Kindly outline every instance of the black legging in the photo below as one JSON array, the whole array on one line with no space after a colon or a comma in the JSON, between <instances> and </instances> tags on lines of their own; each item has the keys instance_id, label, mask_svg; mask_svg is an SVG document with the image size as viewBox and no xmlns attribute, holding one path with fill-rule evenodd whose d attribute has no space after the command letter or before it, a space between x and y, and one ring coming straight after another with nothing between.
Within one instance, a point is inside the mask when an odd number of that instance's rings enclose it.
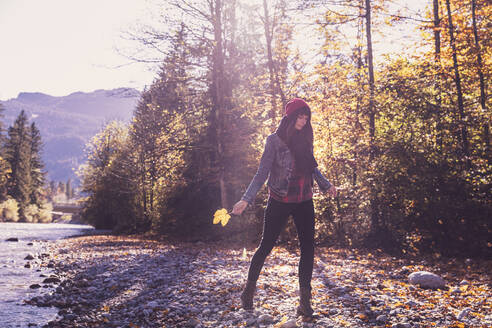
<instances>
[{"instance_id":1,"label":"black legging","mask_svg":"<svg viewBox=\"0 0 492 328\"><path fill-rule=\"evenodd\" d=\"M292 214L297 231L301 253L299 265L299 286L310 288L312 276L314 256L314 208L312 199L299 203L282 203L270 197L265 211L263 233L262 240L251 261L248 276L248 280L256 282L266 258L273 248L278 237L286 224L288 217Z\"/></svg>"}]
</instances>

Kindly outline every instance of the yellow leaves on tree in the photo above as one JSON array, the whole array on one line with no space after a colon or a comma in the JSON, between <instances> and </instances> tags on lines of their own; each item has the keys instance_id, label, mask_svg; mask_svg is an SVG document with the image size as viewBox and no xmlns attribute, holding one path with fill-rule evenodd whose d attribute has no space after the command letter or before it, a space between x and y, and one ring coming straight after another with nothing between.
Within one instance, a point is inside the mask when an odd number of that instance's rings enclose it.
<instances>
[{"instance_id":1,"label":"yellow leaves on tree","mask_svg":"<svg viewBox=\"0 0 492 328\"><path fill-rule=\"evenodd\" d=\"M222 208L224 209L217 210L214 215L213 222L213 224L218 224L219 222L224 226L226 225L231 217L228 213L226 209Z\"/></svg>"}]
</instances>

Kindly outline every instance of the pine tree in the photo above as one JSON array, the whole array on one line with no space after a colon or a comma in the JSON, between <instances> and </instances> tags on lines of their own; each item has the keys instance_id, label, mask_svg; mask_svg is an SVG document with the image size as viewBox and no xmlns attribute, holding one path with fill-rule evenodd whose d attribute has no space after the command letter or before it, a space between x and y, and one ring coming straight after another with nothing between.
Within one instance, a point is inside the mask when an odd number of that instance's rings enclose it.
<instances>
[{"instance_id":1,"label":"pine tree","mask_svg":"<svg viewBox=\"0 0 492 328\"><path fill-rule=\"evenodd\" d=\"M30 134L27 124L27 117L23 110L21 112L14 122L13 126L8 129L8 139L6 145L6 158L10 165L11 169L11 174L8 181L7 191L10 196L17 200L19 207L19 214L22 220L24 214L24 210L30 202L31 186L32 185L30 168L31 150Z\"/></svg>"},{"instance_id":2,"label":"pine tree","mask_svg":"<svg viewBox=\"0 0 492 328\"><path fill-rule=\"evenodd\" d=\"M29 160L30 168L31 185L30 188L30 203L35 204L39 207L41 204L42 190L45 183L45 175L43 171L44 165L42 159L41 160L42 142L40 132L36 126L34 122L31 125L29 130L30 134L29 141L30 139L30 162Z\"/></svg>"},{"instance_id":3,"label":"pine tree","mask_svg":"<svg viewBox=\"0 0 492 328\"><path fill-rule=\"evenodd\" d=\"M8 163L5 158L5 140L3 122L2 123L3 116L2 112L5 110L1 103L0 106L0 202L6 198L7 190L7 184L8 178L10 171L10 167Z\"/></svg>"},{"instance_id":4,"label":"pine tree","mask_svg":"<svg viewBox=\"0 0 492 328\"><path fill-rule=\"evenodd\" d=\"M58 182L57 193L65 193L65 187L66 187L64 183L60 181Z\"/></svg>"},{"instance_id":5,"label":"pine tree","mask_svg":"<svg viewBox=\"0 0 492 328\"><path fill-rule=\"evenodd\" d=\"M73 192L71 184L71 179L69 178L66 183L66 185L65 192L67 201L71 199L72 197Z\"/></svg>"}]
</instances>

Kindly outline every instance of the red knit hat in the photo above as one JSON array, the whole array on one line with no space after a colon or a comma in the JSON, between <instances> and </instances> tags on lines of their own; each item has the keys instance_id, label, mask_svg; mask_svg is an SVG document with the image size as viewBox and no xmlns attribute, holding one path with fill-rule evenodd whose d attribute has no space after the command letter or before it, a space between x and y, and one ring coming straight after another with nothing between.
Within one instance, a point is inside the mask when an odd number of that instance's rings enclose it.
<instances>
[{"instance_id":1,"label":"red knit hat","mask_svg":"<svg viewBox=\"0 0 492 328\"><path fill-rule=\"evenodd\" d=\"M299 109L306 107L309 109L309 107L307 103L302 99L300 98L293 98L286 104L285 109L285 115L288 116L290 115Z\"/></svg>"}]
</instances>

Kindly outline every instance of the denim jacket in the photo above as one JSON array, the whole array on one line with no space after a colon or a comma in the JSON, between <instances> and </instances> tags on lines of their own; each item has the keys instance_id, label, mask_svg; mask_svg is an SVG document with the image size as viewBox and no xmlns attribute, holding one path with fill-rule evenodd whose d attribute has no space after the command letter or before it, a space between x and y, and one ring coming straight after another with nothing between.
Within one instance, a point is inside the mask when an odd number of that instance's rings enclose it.
<instances>
[{"instance_id":1,"label":"denim jacket","mask_svg":"<svg viewBox=\"0 0 492 328\"><path fill-rule=\"evenodd\" d=\"M275 132L267 137L265 147L260 162L259 167L249 186L241 199L246 201L251 204L260 188L261 188L268 177L267 186L276 194L282 197L286 196L290 179L292 175L293 162L293 158L287 146ZM322 175L318 168L315 168L312 177L317 183L321 191L325 192L331 187L331 183Z\"/></svg>"}]
</instances>

